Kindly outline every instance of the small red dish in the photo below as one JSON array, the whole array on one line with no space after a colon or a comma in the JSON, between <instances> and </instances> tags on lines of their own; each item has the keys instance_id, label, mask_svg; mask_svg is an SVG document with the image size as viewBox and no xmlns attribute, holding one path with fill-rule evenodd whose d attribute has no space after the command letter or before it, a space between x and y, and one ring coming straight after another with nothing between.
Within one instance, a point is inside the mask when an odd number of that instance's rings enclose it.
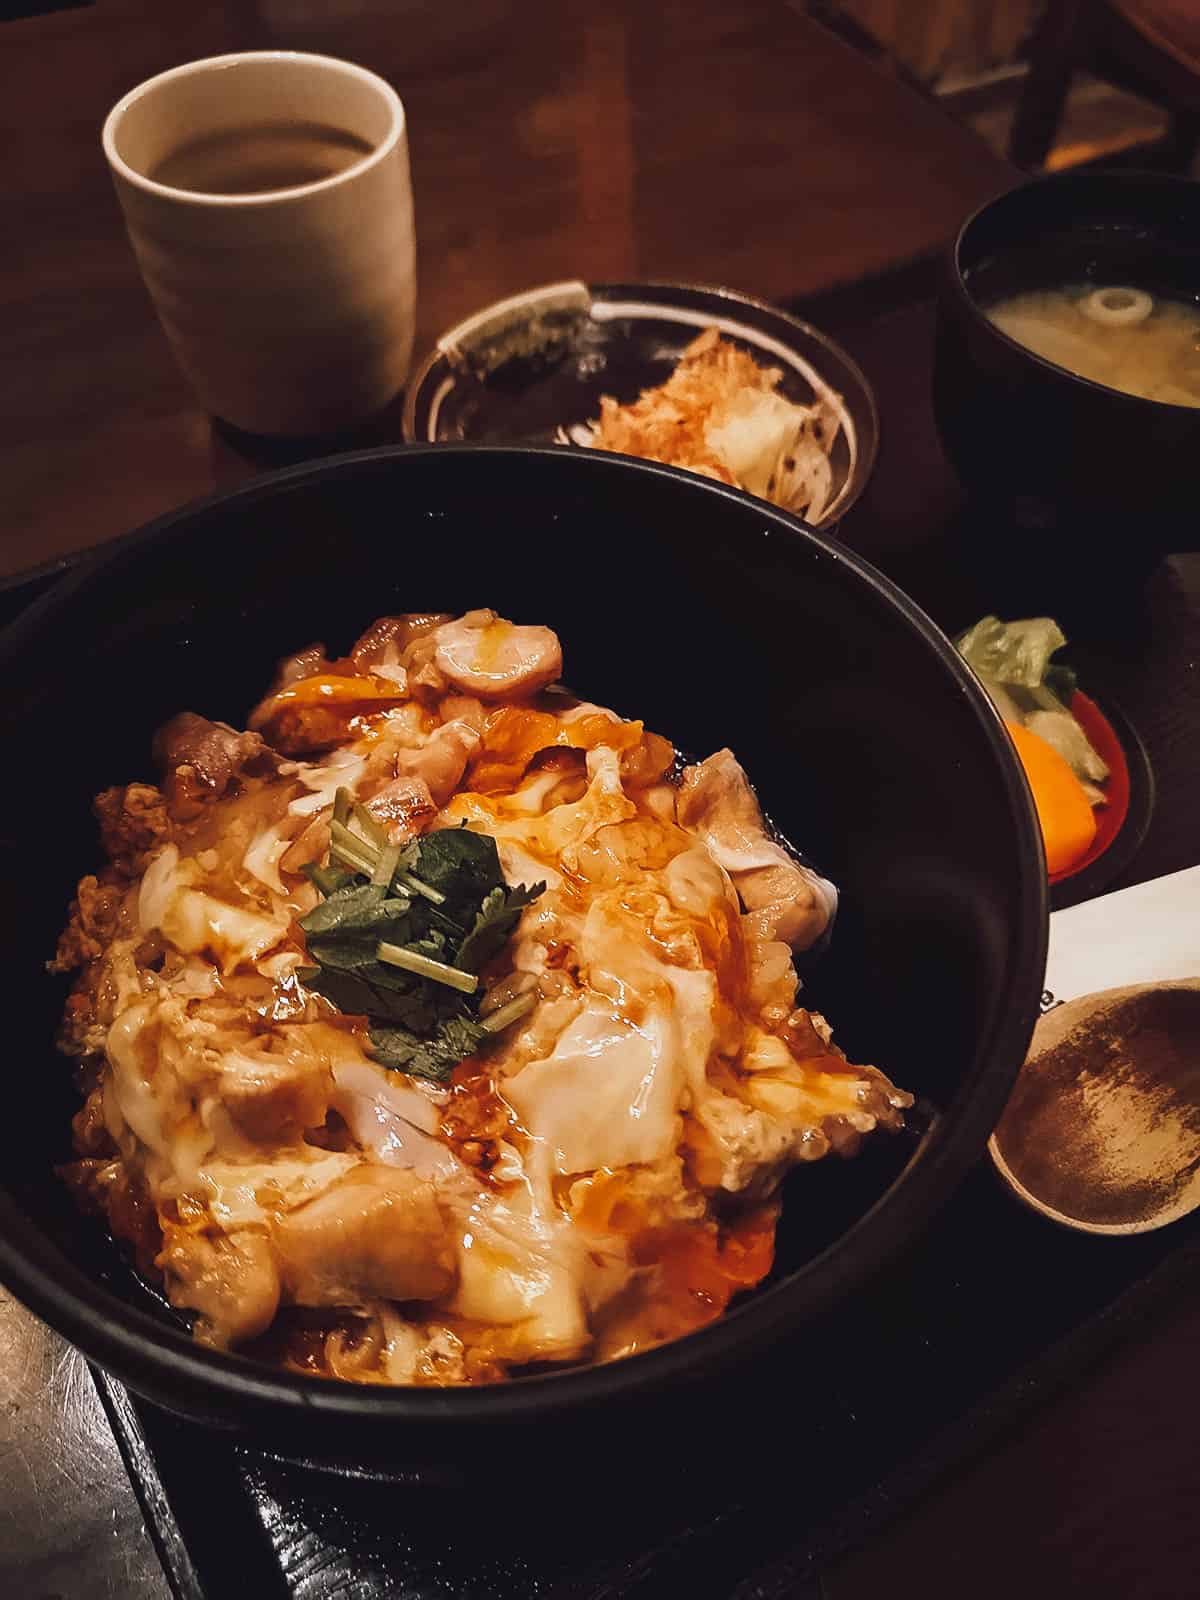
<instances>
[{"instance_id":1,"label":"small red dish","mask_svg":"<svg viewBox=\"0 0 1200 1600\"><path fill-rule=\"evenodd\" d=\"M1078 874L1099 858L1110 846L1124 824L1129 811L1130 777L1124 750L1115 732L1095 702L1077 689L1072 698L1070 709L1094 748L1111 770L1104 788L1107 803L1096 811L1097 832L1086 854L1064 871L1050 875L1049 882L1053 885Z\"/></svg>"},{"instance_id":2,"label":"small red dish","mask_svg":"<svg viewBox=\"0 0 1200 1600\"><path fill-rule=\"evenodd\" d=\"M1075 690L1069 709L1111 771L1105 786L1106 804L1096 810L1097 833L1087 852L1067 870L1050 876L1052 910L1093 897L1117 876L1138 849L1144 837L1153 807L1154 791L1150 765L1140 738L1123 714L1106 699L1106 711L1085 693Z\"/></svg>"}]
</instances>

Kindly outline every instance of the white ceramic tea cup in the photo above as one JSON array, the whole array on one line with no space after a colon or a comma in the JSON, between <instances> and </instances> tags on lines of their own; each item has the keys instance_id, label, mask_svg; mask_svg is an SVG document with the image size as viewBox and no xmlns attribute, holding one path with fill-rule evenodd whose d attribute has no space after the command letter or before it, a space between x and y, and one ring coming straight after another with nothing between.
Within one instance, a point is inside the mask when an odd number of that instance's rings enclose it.
<instances>
[{"instance_id":1,"label":"white ceramic tea cup","mask_svg":"<svg viewBox=\"0 0 1200 1600\"><path fill-rule=\"evenodd\" d=\"M377 414L402 388L411 358L415 308L415 243L404 105L386 81L356 65L316 54L261 50L190 62L145 81L116 104L104 124L102 140L135 254L170 345L204 405L219 418L254 433L295 436L344 430ZM312 182L248 193L207 193L155 180L162 163L192 142L258 127L321 125L360 141L364 152L341 170Z\"/></svg>"}]
</instances>

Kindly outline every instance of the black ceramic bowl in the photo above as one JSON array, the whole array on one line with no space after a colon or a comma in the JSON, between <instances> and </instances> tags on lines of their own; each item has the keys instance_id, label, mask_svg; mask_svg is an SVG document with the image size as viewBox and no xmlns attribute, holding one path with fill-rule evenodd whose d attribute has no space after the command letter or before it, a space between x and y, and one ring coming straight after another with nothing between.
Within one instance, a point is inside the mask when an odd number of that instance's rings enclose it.
<instances>
[{"instance_id":1,"label":"black ceramic bowl","mask_svg":"<svg viewBox=\"0 0 1200 1600\"><path fill-rule=\"evenodd\" d=\"M1200 446L1200 410L1137 398L1080 378L1028 351L991 324L985 309L1009 294L1076 283L1130 284L1184 300L1200 299L1200 183L1151 173L1061 174L1031 181L986 204L965 223L949 253L939 303L934 388L935 409L941 437L958 474L994 517L1045 542L1034 548L1046 562L1061 557L1064 570L1110 563L1134 573L1166 550L1194 548L1195 459Z\"/></svg>"},{"instance_id":2,"label":"black ceramic bowl","mask_svg":"<svg viewBox=\"0 0 1200 1600\"><path fill-rule=\"evenodd\" d=\"M947 641L916 607L858 557L758 502L691 475L606 454L440 445L354 454L283 472L165 517L68 579L10 629L0 644L6 694L0 716L8 765L0 840L7 907L0 934L5 1001L8 1130L0 1193L0 1275L25 1302L102 1365L167 1407L316 1457L396 1463L463 1457L483 1435L493 1462L508 1426L566 1427L577 1451L600 1417L650 1423L652 1401L702 1382L707 1396L729 1391L771 1350L802 1361L809 1325L895 1260L980 1154L1015 1077L1036 1013L1046 950L1045 880L1036 824L1010 744L983 693ZM149 775L152 730L183 706L239 724L283 653L319 637L338 650L380 612L481 606L556 626L572 687L665 731L687 750L735 746L777 824L842 884L843 904L831 949L808 981L810 1001L826 1009L850 1053L881 1064L938 1110L908 1138L880 1139L855 1162L822 1162L791 1179L773 1280L710 1329L628 1361L473 1390L367 1389L290 1375L202 1349L130 1271L98 1225L78 1216L52 1168L69 1154L69 1119L77 1104L68 1066L52 1047L64 986L43 971L76 877L99 860L89 800L102 786Z\"/></svg>"}]
</instances>

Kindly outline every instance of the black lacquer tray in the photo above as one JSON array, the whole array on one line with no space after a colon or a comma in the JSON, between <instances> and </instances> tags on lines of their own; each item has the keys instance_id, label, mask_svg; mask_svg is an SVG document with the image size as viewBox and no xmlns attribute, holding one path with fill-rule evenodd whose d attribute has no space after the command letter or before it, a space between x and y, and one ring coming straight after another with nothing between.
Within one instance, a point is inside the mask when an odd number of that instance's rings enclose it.
<instances>
[{"instance_id":1,"label":"black lacquer tray","mask_svg":"<svg viewBox=\"0 0 1200 1600\"><path fill-rule=\"evenodd\" d=\"M789 1381L747 1373L738 1426L715 1422L709 1452L681 1460L668 1437L629 1438L627 1459L643 1466L632 1494L618 1457L600 1478L564 1460L554 1501L529 1491L519 1455L484 1464L487 1494L365 1478L273 1458L167 1415L97 1371L96 1380L171 1583L179 1600L224 1600L236 1594L306 1600L653 1600L793 1600L820 1593L820 1570L910 1505L923 1490L990 1443L1164 1309L1200 1269L1200 1214L1158 1233L1112 1241L1064 1233L1016 1205L985 1164L971 1175L914 1249L875 1287L798 1348ZM844 340L877 388L883 422L881 471L842 532L952 631L991 606L960 546L970 511L947 481L927 417L930 269L920 263L877 283L840 291L797 309ZM1200 596L1168 571L1122 630L1081 628L1081 663L1099 659L1150 753L1159 796L1146 845L1121 868L1120 883L1136 882L1194 861L1193 759L1171 699L1198 643ZM7 622L61 573L63 563L0 587L0 624ZM926 515L933 531L923 542L911 530ZM835 1345L842 1360L823 1364L820 1351ZM829 1380L833 1370L854 1373L853 1385Z\"/></svg>"}]
</instances>

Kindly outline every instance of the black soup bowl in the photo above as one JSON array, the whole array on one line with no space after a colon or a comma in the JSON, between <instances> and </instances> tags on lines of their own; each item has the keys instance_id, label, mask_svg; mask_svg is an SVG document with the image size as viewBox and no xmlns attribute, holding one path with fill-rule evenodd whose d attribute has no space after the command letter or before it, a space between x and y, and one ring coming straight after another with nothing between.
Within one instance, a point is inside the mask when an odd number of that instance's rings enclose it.
<instances>
[{"instance_id":1,"label":"black soup bowl","mask_svg":"<svg viewBox=\"0 0 1200 1600\"><path fill-rule=\"evenodd\" d=\"M589 1429L681 1394L733 1392L770 1351L802 1359L811 1326L892 1264L979 1156L1005 1102L1034 1023L1046 954L1045 877L1035 819L1009 741L987 700L946 639L910 601L858 557L765 504L687 473L596 452L440 445L369 451L286 470L162 518L65 579L4 635L0 651L8 691L1 714L9 766L0 839L9 910L0 932L6 999L12 1136L0 1176L0 1276L23 1301L103 1367L170 1410L312 1458L435 1471L486 1436L491 1461L507 1429ZM684 750L706 753L729 742L743 760L776 824L840 883L843 901L832 945L806 983L852 1057L878 1062L928 1104L910 1135L880 1140L854 1162L824 1161L790 1179L772 1280L708 1329L629 1360L467 1390L365 1388L280 1371L196 1346L183 1323L132 1272L98 1223L78 1216L53 1167L67 1158L76 1092L53 1043L65 988L44 971L76 879L100 860L90 800L105 785L152 777L151 734L181 707L241 725L281 655L318 639L341 651L374 616L400 610L461 610L483 605L558 629L572 688L666 732Z\"/></svg>"},{"instance_id":2,"label":"black soup bowl","mask_svg":"<svg viewBox=\"0 0 1200 1600\"><path fill-rule=\"evenodd\" d=\"M1164 175L1115 172L1062 174L1029 181L985 205L965 222L947 256L939 299L933 396L939 432L954 467L983 510L1013 542L1008 558L1039 563L1066 583L1107 572L1116 585L1142 575L1165 551L1195 548L1194 484L1196 455L1200 448L1200 409L1134 397L1077 376L1031 352L994 326L985 313L996 301L1019 292L1076 284L1129 285L1186 302L1200 300L1200 183Z\"/></svg>"}]
</instances>

